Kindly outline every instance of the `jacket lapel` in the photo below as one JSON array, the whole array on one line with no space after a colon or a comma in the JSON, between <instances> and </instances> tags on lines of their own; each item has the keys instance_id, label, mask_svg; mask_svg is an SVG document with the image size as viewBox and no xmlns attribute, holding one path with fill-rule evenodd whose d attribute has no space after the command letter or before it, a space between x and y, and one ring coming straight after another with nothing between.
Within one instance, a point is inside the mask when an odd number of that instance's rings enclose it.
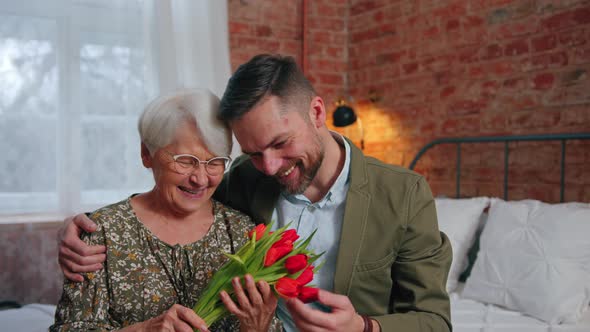
<instances>
[{"instance_id":1,"label":"jacket lapel","mask_svg":"<svg viewBox=\"0 0 590 332\"><path fill-rule=\"evenodd\" d=\"M336 265L334 284L334 292L348 295L354 266L357 261L367 221L367 217L370 200L370 196L364 188L368 180L366 167L364 156L361 151L348 141L351 148L351 158L349 178L350 184L345 206L345 210Z\"/></svg>"}]
</instances>

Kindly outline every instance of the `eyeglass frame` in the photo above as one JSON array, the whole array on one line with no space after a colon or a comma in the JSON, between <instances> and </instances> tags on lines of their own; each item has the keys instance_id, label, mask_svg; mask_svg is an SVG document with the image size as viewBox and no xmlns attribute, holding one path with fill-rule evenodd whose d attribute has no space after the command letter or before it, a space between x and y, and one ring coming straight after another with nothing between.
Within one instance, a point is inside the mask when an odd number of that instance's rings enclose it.
<instances>
[{"instance_id":1,"label":"eyeglass frame","mask_svg":"<svg viewBox=\"0 0 590 332\"><path fill-rule=\"evenodd\" d=\"M222 175L228 167L232 159L229 156L225 157L222 156L214 157L210 159L202 161L197 157L193 155L189 154L179 154L175 155L168 151L166 151L173 159L175 173L176 172L183 175L188 175L195 171L197 165L204 164L206 173L211 176L215 176ZM181 157L189 157L193 159L197 163L193 163L192 169L185 173L179 171L176 166L179 162L176 160ZM211 174L208 168L210 161L221 160L225 161L223 165L224 169L221 173L217 174Z\"/></svg>"}]
</instances>

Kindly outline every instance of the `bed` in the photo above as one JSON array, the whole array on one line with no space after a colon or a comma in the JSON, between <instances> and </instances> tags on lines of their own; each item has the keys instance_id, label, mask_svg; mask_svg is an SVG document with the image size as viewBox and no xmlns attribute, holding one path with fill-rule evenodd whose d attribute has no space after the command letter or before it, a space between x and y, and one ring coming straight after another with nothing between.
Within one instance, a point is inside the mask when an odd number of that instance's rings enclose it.
<instances>
[{"instance_id":1,"label":"bed","mask_svg":"<svg viewBox=\"0 0 590 332\"><path fill-rule=\"evenodd\" d=\"M590 140L590 133L572 134L455 138L436 140L425 145L410 164L410 168L414 170L429 149L442 145L451 146L441 154L446 161L430 160L449 166L449 155L455 164L451 166L455 185L453 198L438 196L435 200L440 228L449 236L453 249L453 261L447 286L451 298L452 320L454 331L509 332L533 331L590 332L590 203L565 202L566 184L566 143L571 140L585 144ZM555 160L559 167L556 196L559 204L549 204L534 200L509 200L509 190L517 187L510 182L515 173L510 171L510 158L519 158L511 155L512 147L520 142L543 142L538 149L557 141L558 151ZM495 174L495 180L502 191L500 198L483 196L469 197L474 192L464 195L462 172L469 171L462 161L473 157L464 152L481 153L490 142L501 146L497 162L504 166L501 174ZM588 154L587 145L581 145L586 151L583 155ZM480 148L468 148L480 144Z\"/></svg>"},{"instance_id":2,"label":"bed","mask_svg":"<svg viewBox=\"0 0 590 332\"><path fill-rule=\"evenodd\" d=\"M567 140L590 141L590 133L580 134L483 137L440 139L427 144L409 165L413 170L428 150L438 145L456 145L455 194L453 198L439 197L435 199L440 228L449 236L453 247L453 261L447 286L450 295L453 327L455 332L544 332L548 331L571 332L590 332L590 210L590 203L547 204L532 200L510 201L508 196L510 185L509 173L510 143L525 141L557 141L562 148L559 154L559 201L563 202L565 197L566 145ZM469 159L463 149L466 145L492 142L504 144L504 173L498 181L504 189L501 198L479 197L460 198L464 196L461 187L462 159ZM0 310L0 330L33 332L45 331L52 322L55 309L54 305L31 304L16 308ZM548 260L538 257L539 247L543 254L552 253L554 261L559 255L566 256L555 267L544 263ZM523 274L507 275L516 271ZM538 306L546 301L548 305ZM490 280L490 274L496 274Z\"/></svg>"}]
</instances>

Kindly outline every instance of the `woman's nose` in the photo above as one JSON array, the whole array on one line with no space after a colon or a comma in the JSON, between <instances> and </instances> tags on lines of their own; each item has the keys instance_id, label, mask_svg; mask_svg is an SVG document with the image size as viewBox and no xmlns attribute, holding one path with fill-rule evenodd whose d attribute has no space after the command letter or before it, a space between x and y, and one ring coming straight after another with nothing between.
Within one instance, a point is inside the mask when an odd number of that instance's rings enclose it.
<instances>
[{"instance_id":1,"label":"woman's nose","mask_svg":"<svg viewBox=\"0 0 590 332\"><path fill-rule=\"evenodd\" d=\"M205 168L205 165L201 164L200 164L194 168L190 174L190 180L194 183L200 185L206 185L208 180L208 175Z\"/></svg>"}]
</instances>

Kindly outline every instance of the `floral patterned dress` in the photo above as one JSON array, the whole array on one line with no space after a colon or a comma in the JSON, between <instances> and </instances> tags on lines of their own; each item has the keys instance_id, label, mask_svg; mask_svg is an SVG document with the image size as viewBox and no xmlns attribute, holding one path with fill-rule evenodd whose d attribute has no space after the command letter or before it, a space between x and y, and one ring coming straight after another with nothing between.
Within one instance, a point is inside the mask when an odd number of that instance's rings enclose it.
<instances>
[{"instance_id":1,"label":"floral patterned dress","mask_svg":"<svg viewBox=\"0 0 590 332\"><path fill-rule=\"evenodd\" d=\"M84 282L78 283L65 280L62 296L57 308L54 325L50 327L50 331L103 331L119 329L158 316L177 303L190 308L194 306L213 275L228 259L221 252L234 252L247 241L247 233L252 227L251 219L246 215L214 201L214 221L209 231L202 239L187 245L170 245L157 238L137 217L133 211L129 199L101 208L90 215L91 219L97 223L98 228L94 233L82 235L83 240L92 245L107 245L107 257L104 268L94 273L86 273ZM211 331L239 331L239 321L232 315L210 326ZM275 317L270 330L281 330L280 323Z\"/></svg>"}]
</instances>

